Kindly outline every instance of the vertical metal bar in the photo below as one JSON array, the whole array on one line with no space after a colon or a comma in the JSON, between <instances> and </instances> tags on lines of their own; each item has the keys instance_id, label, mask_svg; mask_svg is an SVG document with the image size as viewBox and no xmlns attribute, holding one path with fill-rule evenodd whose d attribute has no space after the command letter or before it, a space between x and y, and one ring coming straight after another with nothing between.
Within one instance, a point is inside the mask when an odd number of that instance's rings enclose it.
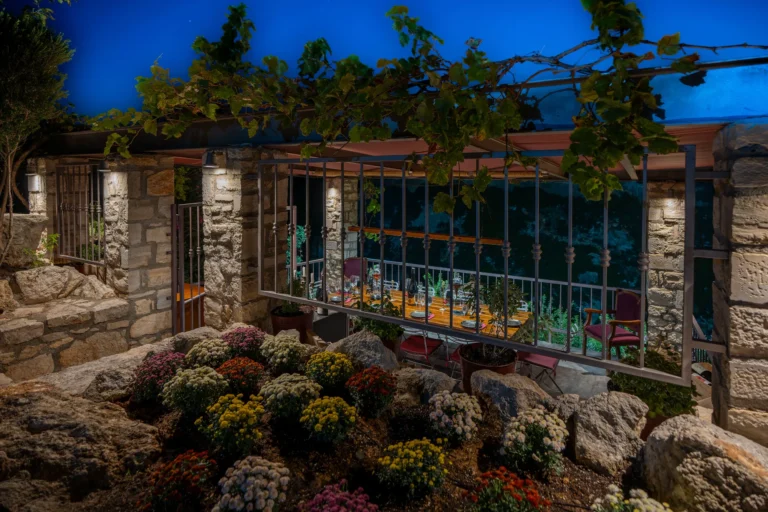
<instances>
[{"instance_id":1,"label":"vertical metal bar","mask_svg":"<svg viewBox=\"0 0 768 512\"><path fill-rule=\"evenodd\" d=\"M647 275L649 267L649 261L647 241L647 224L649 204L648 200L647 187L648 170L647 166L648 160L648 155L644 153L643 158L642 199L641 228L641 251L638 260L638 265L640 273L640 288L641 292L640 301L640 319L638 337L640 338L639 357L639 367L644 369L645 341L646 294L647 292Z\"/></svg>"},{"instance_id":2,"label":"vertical metal bar","mask_svg":"<svg viewBox=\"0 0 768 512\"><path fill-rule=\"evenodd\" d=\"M480 333L480 312L481 308L480 299L480 257L482 249L482 246L480 238L480 202L476 200L475 203L475 232L475 304L475 332ZM475 179L479 173L479 159L476 159Z\"/></svg>"},{"instance_id":3,"label":"vertical metal bar","mask_svg":"<svg viewBox=\"0 0 768 512\"><path fill-rule=\"evenodd\" d=\"M309 263L310 259L310 240L311 236L310 213L310 170L308 161L306 165L305 188L305 263L305 293L307 298L310 299L310 268Z\"/></svg>"},{"instance_id":4,"label":"vertical metal bar","mask_svg":"<svg viewBox=\"0 0 768 512\"><path fill-rule=\"evenodd\" d=\"M570 353L571 349L572 335L571 331L572 327L572 310L571 306L572 302L572 278L573 264L575 260L575 251L573 245L573 186L572 177L569 173L568 182L569 191L568 198L568 245L566 249L567 277L568 282L567 289L567 299L566 303L567 319L566 347L564 352Z\"/></svg>"},{"instance_id":5,"label":"vertical metal bar","mask_svg":"<svg viewBox=\"0 0 768 512\"><path fill-rule=\"evenodd\" d=\"M172 330L174 335L179 334L179 316L177 299L178 281L177 254L177 250L178 236L177 232L178 228L177 221L177 205L173 204L171 206L171 234L172 284L171 298L172 308Z\"/></svg>"},{"instance_id":6,"label":"vertical metal bar","mask_svg":"<svg viewBox=\"0 0 768 512\"><path fill-rule=\"evenodd\" d=\"M608 214L608 189L606 188L603 195L603 248L601 252L602 279L601 296L601 310L602 344L602 359L610 358L610 353L608 345L607 330L607 311L608 307L607 300L607 290L608 270L610 259L610 252L608 248L608 223L609 219Z\"/></svg>"},{"instance_id":7,"label":"vertical metal bar","mask_svg":"<svg viewBox=\"0 0 768 512\"><path fill-rule=\"evenodd\" d=\"M504 260L504 276L503 287L504 291L503 314L503 323L501 327L503 335L503 339L506 340L508 336L509 314L509 302L508 292L510 244L509 239L509 175L507 161L505 156L504 173L504 219L503 223L504 227L504 238L502 252ZM513 305L513 312L520 305ZM505 134L505 141L507 139Z\"/></svg>"},{"instance_id":8,"label":"vertical metal bar","mask_svg":"<svg viewBox=\"0 0 768 512\"><path fill-rule=\"evenodd\" d=\"M186 211L188 216L189 242L188 252L189 264L190 295L190 311L191 329L195 329L194 314L194 302L193 287L192 287L194 279L193 252L193 237L192 210L189 208L185 208L181 211Z\"/></svg>"},{"instance_id":9,"label":"vertical metal bar","mask_svg":"<svg viewBox=\"0 0 768 512\"><path fill-rule=\"evenodd\" d=\"M696 154L694 146L686 146L685 151L685 226L684 259L684 293L683 316L682 378L685 385L690 385L691 379L692 358L693 322L694 276L695 222L695 201L696 197L695 182Z\"/></svg>"},{"instance_id":10,"label":"vertical metal bar","mask_svg":"<svg viewBox=\"0 0 768 512\"><path fill-rule=\"evenodd\" d=\"M102 201L104 201L102 194L103 175L97 171L97 199L96 203L97 221L99 232L98 236L99 240L100 257L99 262L105 262L105 247L106 243L105 238L105 226L103 225L102 208ZM104 273L105 283L106 281L106 267Z\"/></svg>"},{"instance_id":11,"label":"vertical metal bar","mask_svg":"<svg viewBox=\"0 0 768 512\"><path fill-rule=\"evenodd\" d=\"M407 252L407 244L408 242L406 230L407 225L406 210L406 193L407 189L406 184L406 164L403 163L401 171L401 206L402 210L401 227L401 239L402 277L401 281L402 297L402 314L404 319L406 316L406 294L407 270L406 266Z\"/></svg>"},{"instance_id":12,"label":"vertical metal bar","mask_svg":"<svg viewBox=\"0 0 768 512\"><path fill-rule=\"evenodd\" d=\"M323 302L327 302L327 275L328 271L327 258L327 239L328 235L327 216L328 190L327 192L327 166L326 162L323 162L322 174L323 186L323 208L322 231L323 257L323 268L321 273L322 277L321 284L322 288L321 295Z\"/></svg>"},{"instance_id":13,"label":"vertical metal bar","mask_svg":"<svg viewBox=\"0 0 768 512\"><path fill-rule=\"evenodd\" d=\"M264 226L265 204L263 181L263 165L260 163L257 164L258 179L257 183L258 191L258 223L257 228L258 232L257 249L257 255L258 263L257 276L258 290L260 293L263 289L263 263L264 259L263 255L264 245L263 239L264 233Z\"/></svg>"},{"instance_id":14,"label":"vertical metal bar","mask_svg":"<svg viewBox=\"0 0 768 512\"><path fill-rule=\"evenodd\" d=\"M534 260L534 302L533 306L534 322L534 345L538 345L538 319L540 311L540 297L539 274L539 265L542 252L540 242L540 170L538 162L535 168L535 206L534 210L535 220L535 239L532 252Z\"/></svg>"},{"instance_id":15,"label":"vertical metal bar","mask_svg":"<svg viewBox=\"0 0 768 512\"><path fill-rule=\"evenodd\" d=\"M380 164L380 185L379 189L380 217L380 231L379 235L380 253L379 275L380 287L380 304L383 305L385 289L384 282L385 282L384 261L385 244L384 221L384 170L383 161ZM383 314L383 308L379 310Z\"/></svg>"},{"instance_id":16,"label":"vertical metal bar","mask_svg":"<svg viewBox=\"0 0 768 512\"><path fill-rule=\"evenodd\" d=\"M341 221L340 225L341 261L340 289L341 297L341 305L345 307L345 267L345 242L347 234L344 226L345 222L344 193L344 189L345 185L344 180L344 173L345 169L344 164L342 160L341 165L341 185L340 189L341 201Z\"/></svg>"},{"instance_id":17,"label":"vertical metal bar","mask_svg":"<svg viewBox=\"0 0 768 512\"><path fill-rule=\"evenodd\" d=\"M197 228L197 244L196 248L197 260L197 284L196 291L197 289L198 312L198 327L202 327L203 321L203 307L201 293L202 278L201 255L201 239L200 235L201 213L202 205L198 205L195 209L197 214L196 218Z\"/></svg>"},{"instance_id":18,"label":"vertical metal bar","mask_svg":"<svg viewBox=\"0 0 768 512\"><path fill-rule=\"evenodd\" d=\"M93 213L92 209L93 195L93 178L92 167L88 166L86 178L87 189L86 192L86 203L85 207L86 213L86 242L89 259L96 261L96 257L91 234L93 227Z\"/></svg>"},{"instance_id":19,"label":"vertical metal bar","mask_svg":"<svg viewBox=\"0 0 768 512\"><path fill-rule=\"evenodd\" d=\"M293 297L293 287L294 269L296 265L295 259L295 248L296 244L293 236L296 228L296 222L293 209L294 181L293 170L293 164L289 164L289 199L287 233L287 240L289 240L291 244L291 260L288 266L288 275L289 295Z\"/></svg>"},{"instance_id":20,"label":"vertical metal bar","mask_svg":"<svg viewBox=\"0 0 768 512\"><path fill-rule=\"evenodd\" d=\"M63 196L61 189L60 169L56 166L55 173L55 180L56 184L55 189L55 198L56 222L60 238L63 238L62 223L63 201L61 197ZM62 254L62 240L60 239L53 256L55 261L56 252L60 257Z\"/></svg>"},{"instance_id":21,"label":"vertical metal bar","mask_svg":"<svg viewBox=\"0 0 768 512\"><path fill-rule=\"evenodd\" d=\"M273 256L274 262L274 292L278 293L278 273L279 275L278 266L278 214L278 165L275 163L274 168L273 195L274 193L273 204L273 224L272 228L273 234L274 252Z\"/></svg>"},{"instance_id":22,"label":"vertical metal bar","mask_svg":"<svg viewBox=\"0 0 768 512\"><path fill-rule=\"evenodd\" d=\"M451 209L449 223L449 241L448 245L449 251L449 286L451 291L449 297L449 327L453 328L454 305L456 290L453 285L454 281L454 261L455 251L454 228L454 209ZM449 195L451 199L453 203L454 190L453 173L453 169L452 167L449 177Z\"/></svg>"},{"instance_id":23,"label":"vertical metal bar","mask_svg":"<svg viewBox=\"0 0 768 512\"><path fill-rule=\"evenodd\" d=\"M425 316L424 321L428 326L429 322L430 284L429 259L430 241L429 232L430 228L429 224L430 220L429 211L430 213L429 188L429 183L428 178L425 173L425 206L424 204L425 218L424 245L425 256L425 301Z\"/></svg>"},{"instance_id":24,"label":"vertical metal bar","mask_svg":"<svg viewBox=\"0 0 768 512\"><path fill-rule=\"evenodd\" d=\"M181 332L186 332L186 312L185 289L185 274L184 261L185 257L184 250L184 222L183 211L180 207L177 211L179 216L178 223L179 228L178 245L179 274L180 278L179 284L180 302Z\"/></svg>"}]
</instances>

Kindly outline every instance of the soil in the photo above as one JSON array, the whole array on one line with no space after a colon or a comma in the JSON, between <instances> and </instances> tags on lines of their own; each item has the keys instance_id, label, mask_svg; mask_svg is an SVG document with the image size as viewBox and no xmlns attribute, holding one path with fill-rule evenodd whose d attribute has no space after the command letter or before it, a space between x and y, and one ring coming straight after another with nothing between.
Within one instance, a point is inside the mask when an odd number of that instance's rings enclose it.
<instances>
[{"instance_id":1,"label":"soil","mask_svg":"<svg viewBox=\"0 0 768 512\"><path fill-rule=\"evenodd\" d=\"M497 454L504 424L496 408L481 400L484 419L476 440L449 449L447 458L451 463L445 484L439 491L419 500L405 500L380 486L374 475L376 461L385 447L396 442L422 437L435 438L429 427L427 406L393 406L378 419L361 418L347 440L335 446L324 446L310 440L300 426L269 423L264 430L264 437L259 455L286 465L291 470L291 489L288 502L280 510L296 511L300 503L308 501L326 485L347 479L349 489L363 487L382 512L462 511L463 493L472 487L474 479L484 471L500 466ZM94 493L84 501L73 506L74 511L117 511L135 512L149 486L148 474L160 464L189 449L204 450L209 448L206 441L189 422L176 413L169 413L160 407L139 407L127 401L119 403L132 418L151 424L158 428L164 449L163 458L145 472L126 476L122 482L111 490ZM552 511L570 512L587 509L595 498L606 494L609 485L622 482L595 473L566 459L562 473L537 482L542 495L553 502ZM212 487L208 496L197 510L210 510L217 499L216 488ZM235 461L217 457L221 474Z\"/></svg>"}]
</instances>

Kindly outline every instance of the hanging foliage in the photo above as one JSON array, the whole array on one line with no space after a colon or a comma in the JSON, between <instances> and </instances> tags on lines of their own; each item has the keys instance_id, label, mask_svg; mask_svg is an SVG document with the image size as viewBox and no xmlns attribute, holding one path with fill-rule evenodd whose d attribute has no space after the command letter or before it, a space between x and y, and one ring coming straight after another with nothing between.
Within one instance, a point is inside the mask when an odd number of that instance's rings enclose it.
<instances>
[{"instance_id":1,"label":"hanging foliage","mask_svg":"<svg viewBox=\"0 0 768 512\"><path fill-rule=\"evenodd\" d=\"M714 51L725 47L698 47L681 43L677 33L654 41L645 40L641 13L635 4L619 0L582 0L598 36L550 57L537 52L497 61L489 60L478 39L470 38L463 58L451 62L440 55L441 38L418 23L406 7L396 6L388 12L401 45L410 49L408 58L380 59L373 69L354 55L332 62L330 44L322 38L307 43L297 65L297 76L287 76L288 63L274 56L264 57L260 66L245 60L254 26L247 18L245 5L232 6L220 42L210 42L200 36L192 46L199 56L190 66L188 79L174 78L156 62L151 68L151 76L138 78L137 88L143 99L143 109L113 110L92 120L95 130L129 129L111 133L105 149L128 157L131 141L141 131L178 139L196 119L232 117L253 137L276 122L286 131L299 129L304 136L315 134L318 141L302 145L302 158L321 154L331 143L387 140L396 131L423 139L429 147L428 155L414 155L412 163L420 162L431 184L448 185L451 169L464 159L463 150L475 140L503 137L505 133L529 129L532 120L540 119L539 100L530 94L529 83L542 73L565 74L574 79L573 91L581 105L562 165L588 199L596 200L621 187L618 178L605 171L617 166L625 156L635 165L639 164L645 147L656 153L677 152L677 141L651 116L660 103L647 78L632 73L644 62L659 58L671 60L671 67L682 73L696 73L699 55L685 52L692 47ZM468 207L480 200L491 178L484 166L476 178L461 185L458 195ZM442 192L433 203L436 211L450 211L456 203ZM508 161L530 166L535 163L510 147ZM539 64L539 70L518 81L519 64ZM575 81L587 76L579 88ZM584 62L584 55L595 56Z\"/></svg>"}]
</instances>

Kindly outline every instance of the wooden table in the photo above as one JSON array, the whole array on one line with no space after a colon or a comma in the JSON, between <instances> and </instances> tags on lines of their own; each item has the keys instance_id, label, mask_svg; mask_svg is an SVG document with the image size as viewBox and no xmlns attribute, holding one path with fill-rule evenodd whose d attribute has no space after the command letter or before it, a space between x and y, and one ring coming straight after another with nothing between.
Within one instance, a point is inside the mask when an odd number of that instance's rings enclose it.
<instances>
[{"instance_id":1,"label":"wooden table","mask_svg":"<svg viewBox=\"0 0 768 512\"><path fill-rule=\"evenodd\" d=\"M425 330L428 330L430 324L445 327L451 327L450 320L449 302L441 298L433 298L429 308L429 314L434 316L429 319L429 325L425 325ZM490 325L491 316L487 307L482 305L480 315L480 322L486 326L479 332L485 335L499 338L503 338L503 332L495 326ZM457 336L462 332L475 332L475 328L466 328L461 326L462 320L476 320L475 315L467 316L458 313L457 310L461 309L458 303L454 303L453 328L457 331ZM411 314L416 311L425 312L425 305L416 305L412 299L407 299L405 307L406 319L419 322L426 323L423 318L414 318ZM530 312L519 312L509 307L509 318L519 320L523 325L530 316ZM359 299L359 294L345 294L345 307L353 307ZM400 308L402 304L402 292L396 291L390 294L391 303ZM519 327L507 327L507 337L510 338L518 331ZM365 298L368 304L378 304L380 300L370 300L370 291L366 291ZM330 294L330 298L336 297L340 298L340 293Z\"/></svg>"}]
</instances>

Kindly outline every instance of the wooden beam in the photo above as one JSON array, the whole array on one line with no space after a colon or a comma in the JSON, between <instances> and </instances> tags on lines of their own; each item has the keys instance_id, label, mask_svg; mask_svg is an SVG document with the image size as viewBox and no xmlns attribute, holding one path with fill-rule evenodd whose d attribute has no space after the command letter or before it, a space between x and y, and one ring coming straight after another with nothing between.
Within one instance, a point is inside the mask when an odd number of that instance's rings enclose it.
<instances>
[{"instance_id":1,"label":"wooden beam","mask_svg":"<svg viewBox=\"0 0 768 512\"><path fill-rule=\"evenodd\" d=\"M635 168L629 160L625 154L621 160L621 164L629 176L632 181L638 181L638 176Z\"/></svg>"},{"instance_id":2,"label":"wooden beam","mask_svg":"<svg viewBox=\"0 0 768 512\"><path fill-rule=\"evenodd\" d=\"M486 245L503 246L503 240L492 238L480 238L481 244ZM471 236L464 236L454 235L454 241L458 243L475 243L475 237ZM434 240L449 241L449 234L430 233L430 240ZM384 229L385 236L400 238L402 231L395 229ZM424 239L425 233L421 232L406 231L407 238ZM362 230L366 233L380 234L381 230L375 227L366 227ZM360 226L350 226L348 229L353 232L360 232Z\"/></svg>"},{"instance_id":3,"label":"wooden beam","mask_svg":"<svg viewBox=\"0 0 768 512\"><path fill-rule=\"evenodd\" d=\"M471 144L486 151L504 151L508 148L503 140L494 138L481 141L473 138ZM565 176L558 163L547 158L540 158L539 161L540 169L550 174L558 176ZM509 148L519 151L523 151L527 150L510 140L509 141ZM507 136L509 139L509 134Z\"/></svg>"}]
</instances>

